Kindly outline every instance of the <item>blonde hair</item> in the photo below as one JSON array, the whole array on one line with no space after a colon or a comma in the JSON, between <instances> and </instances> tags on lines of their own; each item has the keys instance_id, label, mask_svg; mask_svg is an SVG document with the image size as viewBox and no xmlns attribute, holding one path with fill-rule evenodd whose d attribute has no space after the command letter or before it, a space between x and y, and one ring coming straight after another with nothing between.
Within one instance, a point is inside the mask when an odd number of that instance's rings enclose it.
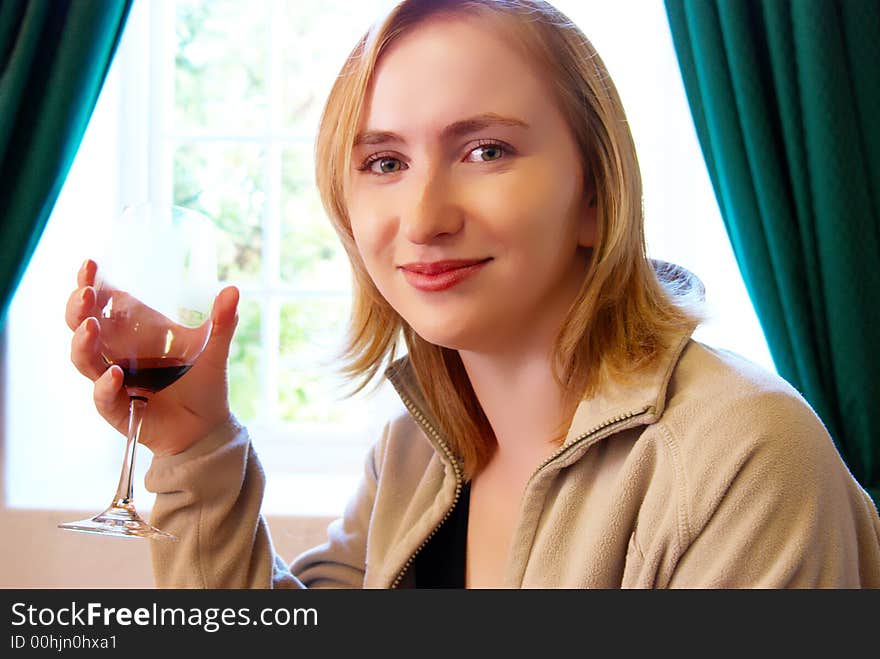
<instances>
[{"instance_id":1,"label":"blonde hair","mask_svg":"<svg viewBox=\"0 0 880 659\"><path fill-rule=\"evenodd\" d=\"M619 96L600 57L582 32L559 11L541 0L403 0L361 39L349 56L330 93L320 124L316 148L316 177L323 204L351 262L354 280L352 310L342 371L357 382L359 392L395 359L402 335L412 367L432 414L451 449L461 458L467 478L487 463L495 447L494 433L474 393L457 351L424 341L381 295L367 272L356 245L344 199L351 154L376 64L391 42L426 19L441 13L473 15L496 21L493 27L511 31L519 38L513 40L548 74L560 105L578 143L585 170L596 188L597 240L586 276L562 326L554 346L554 373L567 397L563 404L572 414L579 401L592 395L606 378L624 379L655 363L671 335L697 323L697 313L672 282L661 282L645 252L641 180L634 144ZM562 442L567 427L560 427L552 441Z\"/></svg>"}]
</instances>

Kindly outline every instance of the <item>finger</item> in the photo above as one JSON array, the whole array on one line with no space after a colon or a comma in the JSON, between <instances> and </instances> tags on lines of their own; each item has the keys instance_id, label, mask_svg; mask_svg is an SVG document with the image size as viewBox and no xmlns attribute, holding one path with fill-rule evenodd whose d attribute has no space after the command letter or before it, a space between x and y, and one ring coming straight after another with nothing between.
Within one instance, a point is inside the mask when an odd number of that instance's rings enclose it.
<instances>
[{"instance_id":1,"label":"finger","mask_svg":"<svg viewBox=\"0 0 880 659\"><path fill-rule=\"evenodd\" d=\"M106 368L98 353L98 340L100 329L97 320L92 317L88 317L77 327L71 342L71 360L78 371L90 379L95 380L105 372Z\"/></svg>"},{"instance_id":2,"label":"finger","mask_svg":"<svg viewBox=\"0 0 880 659\"><path fill-rule=\"evenodd\" d=\"M212 317L214 322L213 326L212 333L217 332L218 328L222 331L229 326L235 318L240 297L240 293L237 287L233 286L227 286L219 292L214 301Z\"/></svg>"},{"instance_id":3,"label":"finger","mask_svg":"<svg viewBox=\"0 0 880 659\"><path fill-rule=\"evenodd\" d=\"M219 368L224 369L228 355L230 345L238 321L237 308L240 297L239 290L233 286L228 286L221 291L215 299L212 316L213 323L211 335L203 354L204 360Z\"/></svg>"},{"instance_id":4,"label":"finger","mask_svg":"<svg viewBox=\"0 0 880 659\"><path fill-rule=\"evenodd\" d=\"M95 289L90 286L85 286L77 289L71 293L66 306L65 315L65 319L68 326L75 331L87 317L95 315L96 299Z\"/></svg>"},{"instance_id":5,"label":"finger","mask_svg":"<svg viewBox=\"0 0 880 659\"><path fill-rule=\"evenodd\" d=\"M86 259L80 268L77 274L77 286L81 288L94 285L97 268L97 264L92 259Z\"/></svg>"},{"instance_id":6,"label":"finger","mask_svg":"<svg viewBox=\"0 0 880 659\"><path fill-rule=\"evenodd\" d=\"M129 410L129 398L123 387L124 377L122 369L116 364L107 369L95 382L93 395L96 408L105 419L120 430L124 431Z\"/></svg>"}]
</instances>

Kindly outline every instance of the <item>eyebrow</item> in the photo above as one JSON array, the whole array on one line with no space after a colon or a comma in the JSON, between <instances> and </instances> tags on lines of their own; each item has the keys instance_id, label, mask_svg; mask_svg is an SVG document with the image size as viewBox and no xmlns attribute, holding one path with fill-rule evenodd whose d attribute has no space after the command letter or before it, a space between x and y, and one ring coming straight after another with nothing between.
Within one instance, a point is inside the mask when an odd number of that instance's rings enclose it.
<instances>
[{"instance_id":1,"label":"eyebrow","mask_svg":"<svg viewBox=\"0 0 880 659\"><path fill-rule=\"evenodd\" d=\"M530 124L517 118L507 117L493 113L485 113L470 118L457 121L445 127L441 133L441 139L447 139L466 135L495 126L504 126L528 129ZM356 136L353 146L382 144L391 142L406 143L405 139L396 133L388 131L364 131Z\"/></svg>"}]
</instances>

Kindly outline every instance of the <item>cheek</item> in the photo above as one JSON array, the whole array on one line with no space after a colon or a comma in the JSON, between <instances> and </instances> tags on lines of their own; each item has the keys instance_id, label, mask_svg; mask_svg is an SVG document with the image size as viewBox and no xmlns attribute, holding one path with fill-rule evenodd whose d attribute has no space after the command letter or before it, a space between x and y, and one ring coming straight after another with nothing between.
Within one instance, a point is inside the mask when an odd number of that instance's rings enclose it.
<instances>
[{"instance_id":1,"label":"cheek","mask_svg":"<svg viewBox=\"0 0 880 659\"><path fill-rule=\"evenodd\" d=\"M400 293L395 281L396 272L393 266L394 258L394 241L396 233L396 223L386 207L384 212L382 201L377 204L367 203L362 197L348 207L354 241L367 274L380 294L402 317L404 309L401 305Z\"/></svg>"},{"instance_id":2,"label":"cheek","mask_svg":"<svg viewBox=\"0 0 880 659\"><path fill-rule=\"evenodd\" d=\"M351 212L349 214L354 241L358 251L364 261L368 261L367 257L369 252L368 246L370 242L369 234L367 231L368 223L364 221L363 217Z\"/></svg>"},{"instance_id":3,"label":"cheek","mask_svg":"<svg viewBox=\"0 0 880 659\"><path fill-rule=\"evenodd\" d=\"M382 210L382 199L376 199L374 195L359 193L349 198L347 206L351 223L352 233L359 252L367 267L372 271L371 265L376 259L377 255L387 248L394 233L394 229L387 213Z\"/></svg>"},{"instance_id":4,"label":"cheek","mask_svg":"<svg viewBox=\"0 0 880 659\"><path fill-rule=\"evenodd\" d=\"M541 162L535 161L493 181L491 185L475 186L470 195L470 206L486 219L486 223L502 242L528 249L536 257L543 252L540 247L548 244L558 253L563 245L577 240L577 211L580 193L580 188L576 176L571 171L547 167Z\"/></svg>"}]
</instances>

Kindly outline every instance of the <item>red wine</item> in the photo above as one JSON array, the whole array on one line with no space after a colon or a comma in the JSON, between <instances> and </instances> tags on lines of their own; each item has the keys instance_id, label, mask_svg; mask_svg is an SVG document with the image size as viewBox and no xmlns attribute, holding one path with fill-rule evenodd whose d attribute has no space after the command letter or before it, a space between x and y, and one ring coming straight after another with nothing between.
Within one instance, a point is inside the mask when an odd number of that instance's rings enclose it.
<instances>
[{"instance_id":1,"label":"red wine","mask_svg":"<svg viewBox=\"0 0 880 659\"><path fill-rule=\"evenodd\" d=\"M128 389L137 389L154 393L159 391L170 385L182 376L191 368L192 364L179 359L171 358L139 358L132 360L124 359L111 362L124 370L124 386Z\"/></svg>"}]
</instances>

